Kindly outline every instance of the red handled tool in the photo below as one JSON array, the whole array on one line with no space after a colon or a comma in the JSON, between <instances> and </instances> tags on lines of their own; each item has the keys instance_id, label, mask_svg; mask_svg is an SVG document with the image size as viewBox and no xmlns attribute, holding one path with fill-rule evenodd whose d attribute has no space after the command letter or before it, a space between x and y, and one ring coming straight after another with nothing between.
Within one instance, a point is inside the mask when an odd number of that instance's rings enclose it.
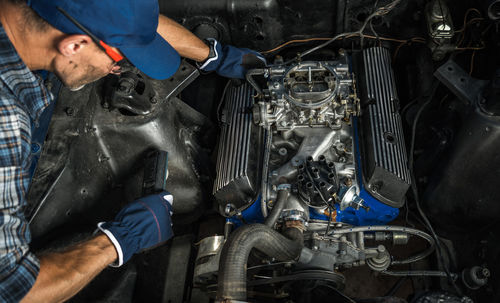
<instances>
[{"instance_id":1,"label":"red handled tool","mask_svg":"<svg viewBox=\"0 0 500 303\"><path fill-rule=\"evenodd\" d=\"M101 49L114 61L117 63L123 60L125 58L124 57L114 50L108 45L98 38L82 25L75 19L71 16L64 10L60 7L57 7L58 10L74 24L94 41L98 46Z\"/></svg>"}]
</instances>

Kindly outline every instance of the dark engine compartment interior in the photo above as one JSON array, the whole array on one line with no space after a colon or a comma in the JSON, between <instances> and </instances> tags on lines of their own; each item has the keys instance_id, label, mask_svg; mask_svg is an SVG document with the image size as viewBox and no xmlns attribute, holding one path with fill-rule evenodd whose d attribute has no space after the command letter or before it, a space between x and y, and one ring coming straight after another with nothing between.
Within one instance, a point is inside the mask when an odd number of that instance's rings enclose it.
<instances>
[{"instance_id":1,"label":"dark engine compartment interior","mask_svg":"<svg viewBox=\"0 0 500 303\"><path fill-rule=\"evenodd\" d=\"M276 240L284 236L304 242L299 260L290 264L291 257L265 255L278 248L249 247L245 300L252 302L500 302L500 228L500 188L496 182L500 176L500 56L500 2L492 0L476 1L414 0L302 0L188 0L180 1L160 1L160 11L203 38L213 37L224 43L261 51L270 65L267 70L257 70L244 81L224 79L214 74L200 74L193 63L185 60L172 78L159 82L133 71L120 77L110 76L73 93L63 87L53 77L47 80L58 101L45 115L52 115L50 125L40 125L34 136L39 158L28 196L28 210L34 250L58 249L93 234L97 222L111 219L122 206L141 196L144 157L152 148L169 151L167 188L174 196L174 239L163 246L138 255L120 269L107 269L72 301L77 302L214 302L221 285L217 286L218 259L223 242L234 233L242 234L243 226L264 222L263 212L274 213L282 192L287 190L307 204L296 221L279 216L276 230L262 232ZM325 192L338 202L315 205L313 199L325 200L323 188L307 189L307 180L318 166L337 187ZM247 146L245 170L229 177L231 166L228 156L243 153L230 145ZM428 244L417 237L423 232L437 248L425 258L408 264L395 262L426 250ZM310 105L324 97L328 91L339 104L313 115ZM335 147L301 154L302 146L316 146L313 139L331 136ZM407 229L359 229L358 238L348 231L335 239L334 235L354 226L398 225ZM332 258L308 268L304 251L319 251ZM346 201L347 187L357 183L357 195ZM240 137L230 134L237 122ZM264 147L273 137L267 157ZM292 163L293 171L284 173L288 163ZM377 125L391 125L377 133ZM340 261L351 255L357 257L349 262ZM290 113L293 106L307 110ZM282 182L275 176L293 176ZM274 175L261 173L269 166ZM247 130L250 141L241 141ZM308 50L329 43L308 54ZM280 185L292 183L288 190ZM422 232L410 236L412 229ZM219 250L209 250L215 244Z\"/></svg>"}]
</instances>

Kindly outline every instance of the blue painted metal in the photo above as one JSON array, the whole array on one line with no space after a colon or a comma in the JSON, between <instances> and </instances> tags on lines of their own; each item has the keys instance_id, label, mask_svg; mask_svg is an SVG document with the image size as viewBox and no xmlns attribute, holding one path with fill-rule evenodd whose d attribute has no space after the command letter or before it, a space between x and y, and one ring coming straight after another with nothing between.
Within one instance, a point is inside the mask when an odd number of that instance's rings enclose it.
<instances>
[{"instance_id":1,"label":"blue painted metal","mask_svg":"<svg viewBox=\"0 0 500 303\"><path fill-rule=\"evenodd\" d=\"M358 123L357 118L353 118L354 140L355 155L357 168L357 175L360 192L359 195L364 201L365 205L369 207L369 211L362 209L357 210L351 207L346 208L344 211L340 210L339 205L335 205L337 214L336 219L337 222L342 222L357 226L376 225L384 225L393 220L399 215L399 209L391 207L379 201L367 192L363 183L361 155L359 145ZM260 206L260 196L253 204L242 212L242 216L246 224L253 223L262 223L264 220ZM310 207L310 219L328 221L328 216L316 209ZM236 217L227 219L238 227L244 223Z\"/></svg>"},{"instance_id":2,"label":"blue painted metal","mask_svg":"<svg viewBox=\"0 0 500 303\"><path fill-rule=\"evenodd\" d=\"M263 223L264 221L264 217L261 211L260 203L261 199L260 195L256 201L243 211L242 210L241 216L244 220L244 222L237 217L239 216L234 216L225 220L234 224L236 228L244 224L244 223L248 224L257 223Z\"/></svg>"},{"instance_id":3,"label":"blue painted metal","mask_svg":"<svg viewBox=\"0 0 500 303\"><path fill-rule=\"evenodd\" d=\"M370 207L369 211L362 209L357 210L351 207L346 208L344 211L340 211L339 205L335 205L337 213L336 222L342 222L357 226L376 225L384 225L393 220L399 215L399 209L391 207L379 201L368 192L366 190L363 183L362 172L362 165L359 144L358 122L357 118L353 118L354 139L355 155L357 167L357 175L360 192L359 196L363 199L366 206ZM312 219L328 221L328 217L316 209L310 208L310 218Z\"/></svg>"},{"instance_id":4,"label":"blue painted metal","mask_svg":"<svg viewBox=\"0 0 500 303\"><path fill-rule=\"evenodd\" d=\"M336 205L337 211L337 221L359 226L372 225L383 225L395 219L399 213L399 209L391 207L375 199L370 193L366 191L363 181L362 172L363 171L359 143L358 120L354 116L353 121L354 136L353 134L356 161L357 169L356 168L359 187L360 191L359 196L364 199L365 205L369 207L369 211L363 210L365 209L356 210L352 208L347 208L343 211L340 210L338 205Z\"/></svg>"}]
</instances>

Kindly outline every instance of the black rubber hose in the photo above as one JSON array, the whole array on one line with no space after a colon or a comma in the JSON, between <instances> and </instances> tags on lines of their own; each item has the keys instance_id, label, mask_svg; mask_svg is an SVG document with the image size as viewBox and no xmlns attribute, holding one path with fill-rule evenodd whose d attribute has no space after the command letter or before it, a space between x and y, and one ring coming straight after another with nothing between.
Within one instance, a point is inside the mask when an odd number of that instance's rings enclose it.
<instances>
[{"instance_id":1,"label":"black rubber hose","mask_svg":"<svg viewBox=\"0 0 500 303\"><path fill-rule=\"evenodd\" d=\"M270 227L273 228L284 208L288 199L289 194L289 190L288 188L278 189L277 199L271 211L267 217L264 224Z\"/></svg>"},{"instance_id":2,"label":"black rubber hose","mask_svg":"<svg viewBox=\"0 0 500 303\"><path fill-rule=\"evenodd\" d=\"M248 258L252 249L256 249L270 257L274 258L278 261L289 261L298 258L303 246L303 234L299 229L293 228L289 228L284 232L287 237L263 224L253 224L240 227L230 235L223 248L221 254L218 282L217 300L222 302L234 300L237 301L246 301L247 297L246 272Z\"/></svg>"},{"instance_id":3,"label":"black rubber hose","mask_svg":"<svg viewBox=\"0 0 500 303\"><path fill-rule=\"evenodd\" d=\"M262 95L262 90L253 77L259 75L263 75L266 73L266 69L262 68L258 68L256 69L252 69L248 71L246 75L246 79L250 84L257 92L260 95Z\"/></svg>"}]
</instances>

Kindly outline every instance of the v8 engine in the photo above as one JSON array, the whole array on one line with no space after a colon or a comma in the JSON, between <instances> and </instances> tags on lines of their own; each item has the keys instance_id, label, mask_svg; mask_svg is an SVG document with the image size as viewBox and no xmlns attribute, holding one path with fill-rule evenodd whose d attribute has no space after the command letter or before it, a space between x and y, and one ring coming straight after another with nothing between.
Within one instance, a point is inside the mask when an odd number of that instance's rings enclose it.
<instances>
[{"instance_id":1,"label":"v8 engine","mask_svg":"<svg viewBox=\"0 0 500 303\"><path fill-rule=\"evenodd\" d=\"M306 224L311 220L330 220L358 225L384 224L394 219L398 214L398 207L402 206L410 181L402 131L401 119L397 110L398 102L388 52L382 48L373 48L365 51L356 63L360 74L352 70L352 59L342 51L333 61L309 61L288 65L278 62L270 68L251 71L248 76L249 84L230 88L226 98L225 121L220 142L217 177L214 193L221 204L221 209L226 215L241 212L244 219L257 220L260 215L264 219L273 208L280 207L283 211L278 217L283 220L300 218ZM285 204L277 206L278 190L283 185L291 186L291 196ZM261 88L258 81L264 79L266 88Z\"/></svg>"}]
</instances>

